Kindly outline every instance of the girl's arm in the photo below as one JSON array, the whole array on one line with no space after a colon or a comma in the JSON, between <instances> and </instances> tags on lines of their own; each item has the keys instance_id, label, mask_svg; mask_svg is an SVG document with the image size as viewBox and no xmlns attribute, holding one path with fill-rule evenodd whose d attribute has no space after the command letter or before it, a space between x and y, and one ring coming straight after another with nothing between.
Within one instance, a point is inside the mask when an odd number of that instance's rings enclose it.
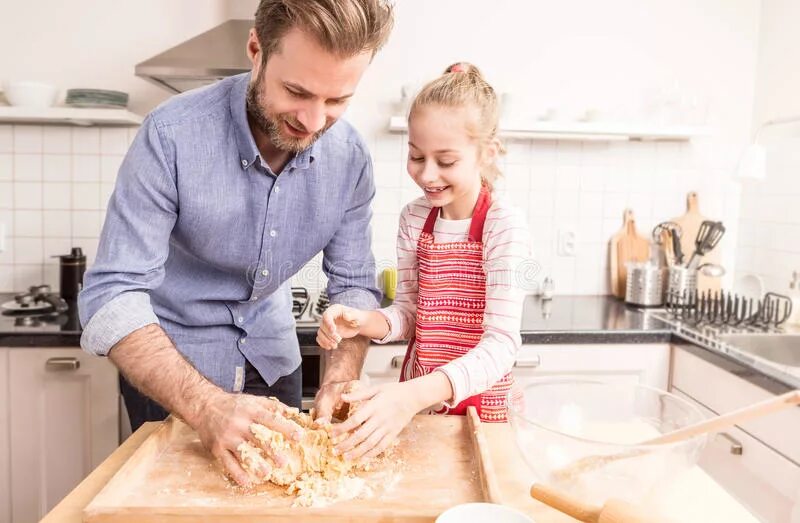
<instances>
[{"instance_id":1,"label":"girl's arm","mask_svg":"<svg viewBox=\"0 0 800 523\"><path fill-rule=\"evenodd\" d=\"M512 369L521 341L520 331L522 311L526 288L530 282L525 281L535 275L534 265L531 260L529 232L525 220L515 208L509 206L495 205L489 211L484 233L484 265L487 277L486 288L486 305L483 324L484 333L478 344L466 354L438 368L440 372L446 374L452 384L453 396L446 404L452 407L469 397L487 390Z\"/></svg>"},{"instance_id":2,"label":"girl's arm","mask_svg":"<svg viewBox=\"0 0 800 523\"><path fill-rule=\"evenodd\" d=\"M416 222L425 211L424 207L412 202L401 213L397 240L398 280L395 300L391 306L374 311L364 311L340 305L331 305L323 315L316 339L321 348L330 350L335 349L340 341L360 334L369 337L379 344L400 339L410 339L416 329L416 305L418 289L416 246L419 231L410 225L409 221Z\"/></svg>"}]
</instances>

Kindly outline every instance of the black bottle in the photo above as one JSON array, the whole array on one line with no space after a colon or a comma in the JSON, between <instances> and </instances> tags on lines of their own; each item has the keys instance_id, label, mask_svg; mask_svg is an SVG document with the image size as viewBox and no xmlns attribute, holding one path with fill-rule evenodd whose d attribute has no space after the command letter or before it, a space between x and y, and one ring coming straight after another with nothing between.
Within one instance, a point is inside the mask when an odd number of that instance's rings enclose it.
<instances>
[{"instance_id":1,"label":"black bottle","mask_svg":"<svg viewBox=\"0 0 800 523\"><path fill-rule=\"evenodd\" d=\"M81 247L73 247L70 254L57 256L60 258L60 295L65 300L76 300L79 293L83 286L83 278L86 268L86 257L83 253Z\"/></svg>"}]
</instances>

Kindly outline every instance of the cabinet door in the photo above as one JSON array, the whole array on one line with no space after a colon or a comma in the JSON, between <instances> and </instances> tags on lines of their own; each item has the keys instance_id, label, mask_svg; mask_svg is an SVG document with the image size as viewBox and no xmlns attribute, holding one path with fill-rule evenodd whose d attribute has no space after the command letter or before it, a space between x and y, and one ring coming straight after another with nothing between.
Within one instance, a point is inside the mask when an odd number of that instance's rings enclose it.
<instances>
[{"instance_id":1,"label":"cabinet door","mask_svg":"<svg viewBox=\"0 0 800 523\"><path fill-rule=\"evenodd\" d=\"M547 377L571 377L637 384L642 384L665 390L668 385L670 348L668 344L630 344L622 345L600 344L574 345L529 345L525 344L518 353L513 372L516 382L523 385L532 380Z\"/></svg>"},{"instance_id":2,"label":"cabinet door","mask_svg":"<svg viewBox=\"0 0 800 523\"><path fill-rule=\"evenodd\" d=\"M368 351L362 371L362 380L372 385L398 382L399 380L401 367L406 350L406 345L386 345L372 344Z\"/></svg>"},{"instance_id":3,"label":"cabinet door","mask_svg":"<svg viewBox=\"0 0 800 523\"><path fill-rule=\"evenodd\" d=\"M8 426L10 426L10 421L8 409L8 387L4 385L8 383L8 355L9 349L4 348L0 348L0 523L8 523L11 521L10 472L10 447Z\"/></svg>"},{"instance_id":4,"label":"cabinet door","mask_svg":"<svg viewBox=\"0 0 800 523\"><path fill-rule=\"evenodd\" d=\"M76 348L60 348L9 348L9 376L11 467L12 519L15 523L38 521L91 471L118 446L118 394L117 371L109 361L86 353Z\"/></svg>"},{"instance_id":5,"label":"cabinet door","mask_svg":"<svg viewBox=\"0 0 800 523\"><path fill-rule=\"evenodd\" d=\"M792 522L791 515L797 501L797 494L800 490L800 466L785 457L738 427L725 430L711 439L702 454L699 464L713 479L750 511L764 521L777 522ZM674 387L670 391L692 403L710 417L719 414L709 409Z\"/></svg>"}]
</instances>

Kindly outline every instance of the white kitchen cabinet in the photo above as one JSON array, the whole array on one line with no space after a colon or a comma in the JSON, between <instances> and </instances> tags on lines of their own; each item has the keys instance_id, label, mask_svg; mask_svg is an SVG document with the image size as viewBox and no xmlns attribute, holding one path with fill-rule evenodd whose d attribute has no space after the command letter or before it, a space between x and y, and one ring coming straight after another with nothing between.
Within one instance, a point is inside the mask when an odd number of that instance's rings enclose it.
<instances>
[{"instance_id":1,"label":"white kitchen cabinet","mask_svg":"<svg viewBox=\"0 0 800 523\"><path fill-rule=\"evenodd\" d=\"M517 383L524 385L534 379L546 377L580 377L590 379L643 384L666 390L669 373L669 344L572 344L568 345L554 344L523 345L518 354L513 372ZM378 345L372 344L366 358L363 373L371 383L395 382L399 380L400 370L407 345Z\"/></svg>"},{"instance_id":2,"label":"white kitchen cabinet","mask_svg":"<svg viewBox=\"0 0 800 523\"><path fill-rule=\"evenodd\" d=\"M752 512L764 521L795 523L800 515L800 463L797 458L800 454L800 409L792 408L725 430L710 441L700 460L701 467ZM673 372L670 391L689 400L710 416L726 413L772 397L774 393L764 389L678 346L673 349Z\"/></svg>"},{"instance_id":3,"label":"white kitchen cabinet","mask_svg":"<svg viewBox=\"0 0 800 523\"><path fill-rule=\"evenodd\" d=\"M108 360L87 354L78 348L8 348L8 395L11 485L11 522L26 523L39 520L118 446L118 390L117 371Z\"/></svg>"},{"instance_id":4,"label":"white kitchen cabinet","mask_svg":"<svg viewBox=\"0 0 800 523\"><path fill-rule=\"evenodd\" d=\"M641 384L666 390L669 374L670 348L668 344L548 344L539 345L525 344L519 351L513 371L516 383L523 386L535 379L559 377L572 377L624 383Z\"/></svg>"},{"instance_id":5,"label":"white kitchen cabinet","mask_svg":"<svg viewBox=\"0 0 800 523\"><path fill-rule=\"evenodd\" d=\"M371 344L365 359L361 379L366 382L372 385L387 383L398 382L402 363L406 350L407 344L393 344L387 345Z\"/></svg>"},{"instance_id":6,"label":"white kitchen cabinet","mask_svg":"<svg viewBox=\"0 0 800 523\"><path fill-rule=\"evenodd\" d=\"M9 430L10 424L8 404L8 395L9 389L6 385L8 384L8 354L9 350L5 348L0 348L0 523L9 523L11 519L10 462L10 453Z\"/></svg>"}]
</instances>

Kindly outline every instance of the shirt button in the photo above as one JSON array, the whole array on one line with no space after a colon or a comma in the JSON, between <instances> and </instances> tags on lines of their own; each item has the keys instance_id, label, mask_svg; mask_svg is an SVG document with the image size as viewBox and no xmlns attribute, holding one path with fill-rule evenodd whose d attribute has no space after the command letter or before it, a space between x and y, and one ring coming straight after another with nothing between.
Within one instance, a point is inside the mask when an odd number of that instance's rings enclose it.
<instances>
[{"instance_id":1,"label":"shirt button","mask_svg":"<svg viewBox=\"0 0 800 523\"><path fill-rule=\"evenodd\" d=\"M246 344L246 342L247 338L245 337L244 337L239 340L240 342L240 344Z\"/></svg>"},{"instance_id":2,"label":"shirt button","mask_svg":"<svg viewBox=\"0 0 800 523\"><path fill-rule=\"evenodd\" d=\"M240 316L239 316L237 320L239 323L243 323L244 322L244 318Z\"/></svg>"},{"instance_id":3,"label":"shirt button","mask_svg":"<svg viewBox=\"0 0 800 523\"><path fill-rule=\"evenodd\" d=\"M264 269L261 271L261 275L264 276L268 276L269 274L269 270L265 269Z\"/></svg>"},{"instance_id":4,"label":"shirt button","mask_svg":"<svg viewBox=\"0 0 800 523\"><path fill-rule=\"evenodd\" d=\"M248 165L248 161L244 159L241 160L242 165L246 167Z\"/></svg>"},{"instance_id":5,"label":"shirt button","mask_svg":"<svg viewBox=\"0 0 800 523\"><path fill-rule=\"evenodd\" d=\"M271 229L269 233L271 237L275 237L277 234L277 232L273 229L272 231Z\"/></svg>"}]
</instances>

